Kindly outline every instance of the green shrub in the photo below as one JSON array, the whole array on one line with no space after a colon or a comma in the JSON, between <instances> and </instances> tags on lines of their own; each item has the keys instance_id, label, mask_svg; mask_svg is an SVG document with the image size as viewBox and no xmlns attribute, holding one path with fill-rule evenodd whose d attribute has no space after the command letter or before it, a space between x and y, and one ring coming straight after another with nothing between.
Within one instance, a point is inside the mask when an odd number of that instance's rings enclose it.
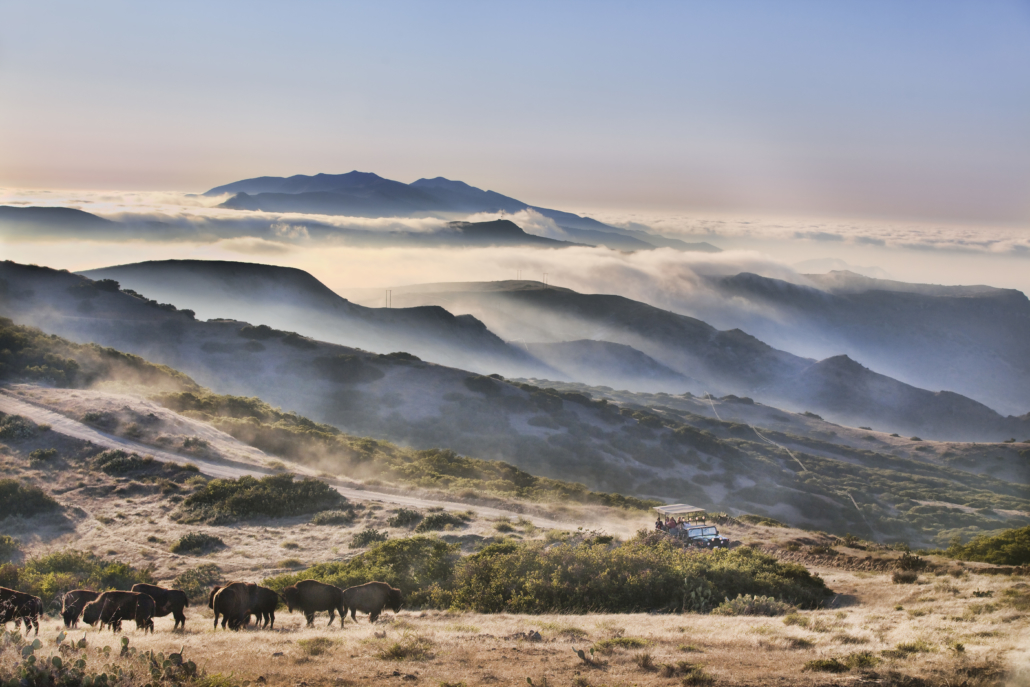
<instances>
[{"instance_id":1,"label":"green shrub","mask_svg":"<svg viewBox=\"0 0 1030 687\"><path fill-rule=\"evenodd\" d=\"M767 596L738 595L735 599L727 599L711 612L716 615L722 615L737 616L741 615L750 616L771 616L784 615L796 611L796 606Z\"/></svg>"},{"instance_id":2,"label":"green shrub","mask_svg":"<svg viewBox=\"0 0 1030 687\"><path fill-rule=\"evenodd\" d=\"M353 510L326 510L316 513L311 520L311 524L328 526L331 525L347 525L354 521L355 514Z\"/></svg>"},{"instance_id":3,"label":"green shrub","mask_svg":"<svg viewBox=\"0 0 1030 687\"><path fill-rule=\"evenodd\" d=\"M304 567L304 562L299 559L295 558L289 558L279 561L276 565L276 567L283 568L297 568Z\"/></svg>"},{"instance_id":4,"label":"green shrub","mask_svg":"<svg viewBox=\"0 0 1030 687\"><path fill-rule=\"evenodd\" d=\"M892 582L895 584L913 584L918 581L918 573L914 571L897 570L892 573Z\"/></svg>"},{"instance_id":5,"label":"green shrub","mask_svg":"<svg viewBox=\"0 0 1030 687\"><path fill-rule=\"evenodd\" d=\"M389 537L388 533L382 532L373 528L367 528L353 536L350 544L350 548L365 548L374 543L386 541Z\"/></svg>"},{"instance_id":6,"label":"green shrub","mask_svg":"<svg viewBox=\"0 0 1030 687\"><path fill-rule=\"evenodd\" d=\"M215 524L225 523L258 516L276 517L295 516L335 508L347 502L336 490L320 480L308 477L294 482L293 474L270 475L259 480L248 475L237 479L216 479L207 483L187 498L173 515L176 520L187 523L204 522Z\"/></svg>"},{"instance_id":7,"label":"green shrub","mask_svg":"<svg viewBox=\"0 0 1030 687\"><path fill-rule=\"evenodd\" d=\"M115 449L102 452L94 457L91 461L91 467L111 475L120 475L139 471L155 467L156 461L152 456L140 456L134 453L130 454L124 451Z\"/></svg>"},{"instance_id":8,"label":"green shrub","mask_svg":"<svg viewBox=\"0 0 1030 687\"><path fill-rule=\"evenodd\" d=\"M170 549L172 553L184 553L188 554L207 553L220 548L225 548L225 542L219 537L201 532L189 532L181 537Z\"/></svg>"},{"instance_id":9,"label":"green shrub","mask_svg":"<svg viewBox=\"0 0 1030 687\"><path fill-rule=\"evenodd\" d=\"M56 449L52 448L46 449L37 449L30 452L29 457L30 461L34 463L38 462L43 463L47 462L55 458L58 453Z\"/></svg>"},{"instance_id":10,"label":"green shrub","mask_svg":"<svg viewBox=\"0 0 1030 687\"><path fill-rule=\"evenodd\" d=\"M448 512L443 512L439 513L433 513L423 518L415 529L415 532L422 533L426 532L443 530L449 527L457 527L464 526L471 518L466 515L460 514L456 515Z\"/></svg>"},{"instance_id":11,"label":"green shrub","mask_svg":"<svg viewBox=\"0 0 1030 687\"><path fill-rule=\"evenodd\" d=\"M171 587L185 592L191 603L197 603L207 600L210 589L215 586L219 585L222 579L222 574L219 567L212 563L203 563L180 574L174 579Z\"/></svg>"},{"instance_id":12,"label":"green shrub","mask_svg":"<svg viewBox=\"0 0 1030 687\"><path fill-rule=\"evenodd\" d=\"M898 643L894 649L881 650L881 654L887 658L904 659L913 654L933 652L934 648L924 640L918 640L913 642Z\"/></svg>"},{"instance_id":13,"label":"green shrub","mask_svg":"<svg viewBox=\"0 0 1030 687\"><path fill-rule=\"evenodd\" d=\"M373 544L368 550L348 560L316 564L299 574L285 574L266 579L264 585L279 591L304 579L314 579L343 588L376 580L386 582L404 591L406 605L415 607L429 605L446 607L445 600L439 599L438 589L450 582L458 556L458 548L433 537L417 536L403 539L393 539Z\"/></svg>"},{"instance_id":14,"label":"green shrub","mask_svg":"<svg viewBox=\"0 0 1030 687\"><path fill-rule=\"evenodd\" d=\"M610 655L617 649L621 649L626 650L642 648L647 646L652 643L646 639L635 637L627 637L621 636L605 639L595 643L592 648L597 652L606 655Z\"/></svg>"},{"instance_id":15,"label":"green shrub","mask_svg":"<svg viewBox=\"0 0 1030 687\"><path fill-rule=\"evenodd\" d=\"M835 657L827 659L814 659L807 662L803 667L803 671L820 672L840 673L847 672L851 669L845 662L838 658Z\"/></svg>"},{"instance_id":16,"label":"green shrub","mask_svg":"<svg viewBox=\"0 0 1030 687\"><path fill-rule=\"evenodd\" d=\"M433 641L422 635L410 633L405 633L400 640L380 649L376 653L376 657L382 660L391 660L398 661L405 660L424 661L432 658Z\"/></svg>"},{"instance_id":17,"label":"green shrub","mask_svg":"<svg viewBox=\"0 0 1030 687\"><path fill-rule=\"evenodd\" d=\"M313 638L298 640L297 644L305 655L312 656L318 656L328 652L337 643L333 640L326 637L317 637Z\"/></svg>"},{"instance_id":18,"label":"green shrub","mask_svg":"<svg viewBox=\"0 0 1030 687\"><path fill-rule=\"evenodd\" d=\"M0 535L0 559L5 559L10 557L19 550L19 541L8 535Z\"/></svg>"},{"instance_id":19,"label":"green shrub","mask_svg":"<svg viewBox=\"0 0 1030 687\"><path fill-rule=\"evenodd\" d=\"M854 669L871 669L880 663L880 659L870 652L866 651L849 654L845 656L811 660L806 663L803 669L804 671L841 673Z\"/></svg>"},{"instance_id":20,"label":"green shrub","mask_svg":"<svg viewBox=\"0 0 1030 687\"><path fill-rule=\"evenodd\" d=\"M802 565L784 563L750 548L697 551L681 549L664 540L653 543L638 538L614 547L507 541L490 545L458 562L453 577L438 598L454 609L481 612L537 613L627 612L679 608L687 601L689 589L700 588L715 598L744 594L779 597L792 604L810 608L818 606L830 593L820 577L811 575Z\"/></svg>"},{"instance_id":21,"label":"green shrub","mask_svg":"<svg viewBox=\"0 0 1030 687\"><path fill-rule=\"evenodd\" d=\"M963 546L960 541L953 541L946 551L948 556L959 560L978 561L999 565L1030 565L1030 526L1006 530L994 536L981 535Z\"/></svg>"},{"instance_id":22,"label":"green shrub","mask_svg":"<svg viewBox=\"0 0 1030 687\"><path fill-rule=\"evenodd\" d=\"M808 627L810 622L808 617L802 615L796 612L793 612L786 615L783 620L784 624L789 626L793 625L801 627Z\"/></svg>"},{"instance_id":23,"label":"green shrub","mask_svg":"<svg viewBox=\"0 0 1030 687\"><path fill-rule=\"evenodd\" d=\"M36 434L36 425L32 421L17 415L7 415L0 412L0 439L13 440L19 440L31 438Z\"/></svg>"},{"instance_id":24,"label":"green shrub","mask_svg":"<svg viewBox=\"0 0 1030 687\"><path fill-rule=\"evenodd\" d=\"M395 511L393 516L388 519L388 525L392 527L402 527L414 525L423 520L423 516L418 510L404 508L400 508Z\"/></svg>"},{"instance_id":25,"label":"green shrub","mask_svg":"<svg viewBox=\"0 0 1030 687\"><path fill-rule=\"evenodd\" d=\"M113 589L130 589L134 583L153 583L151 570L140 570L121 562L106 561L91 553L72 550L64 550L28 560L23 566L11 566L4 574L9 584L3 585L41 597L46 608L56 608L60 606L60 598L65 592L79 588L87 588L102 591Z\"/></svg>"},{"instance_id":26,"label":"green shrub","mask_svg":"<svg viewBox=\"0 0 1030 687\"><path fill-rule=\"evenodd\" d=\"M13 479L0 479L0 519L16 515L24 517L30 517L59 510L60 504L40 488L29 484L25 484Z\"/></svg>"}]
</instances>

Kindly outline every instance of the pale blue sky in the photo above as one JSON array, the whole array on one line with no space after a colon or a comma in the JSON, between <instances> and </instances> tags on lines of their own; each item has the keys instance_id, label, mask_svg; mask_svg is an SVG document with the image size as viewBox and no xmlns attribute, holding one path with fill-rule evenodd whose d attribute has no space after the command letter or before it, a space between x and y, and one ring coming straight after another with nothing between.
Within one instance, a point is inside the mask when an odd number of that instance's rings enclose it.
<instances>
[{"instance_id":1,"label":"pale blue sky","mask_svg":"<svg viewBox=\"0 0 1030 687\"><path fill-rule=\"evenodd\" d=\"M0 2L0 185L24 187L204 190L242 177L361 170L408 182L425 175L457 178L535 203L575 209L596 207L910 217L1024 223L1030 220L1030 2L591 2L298 2L282 3Z\"/></svg>"}]
</instances>

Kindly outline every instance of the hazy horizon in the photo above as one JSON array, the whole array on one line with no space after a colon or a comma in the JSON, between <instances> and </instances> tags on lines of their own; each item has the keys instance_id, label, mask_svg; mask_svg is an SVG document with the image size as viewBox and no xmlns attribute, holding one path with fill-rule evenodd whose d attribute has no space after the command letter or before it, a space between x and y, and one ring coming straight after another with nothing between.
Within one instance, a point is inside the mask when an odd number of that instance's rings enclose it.
<instances>
[{"instance_id":1,"label":"hazy horizon","mask_svg":"<svg viewBox=\"0 0 1030 687\"><path fill-rule=\"evenodd\" d=\"M657 3L644 7L571 2L555 6L308 3L303 10L271 4L98 5L8 2L0 32L0 79L7 96L0 112L0 185L8 187L201 191L251 176L366 170L409 183L423 175L456 178L543 206L682 212L875 218L1023 225L1030 219L1030 81L1030 8L1012 1L972 5L951 2L879 3Z\"/></svg>"}]
</instances>

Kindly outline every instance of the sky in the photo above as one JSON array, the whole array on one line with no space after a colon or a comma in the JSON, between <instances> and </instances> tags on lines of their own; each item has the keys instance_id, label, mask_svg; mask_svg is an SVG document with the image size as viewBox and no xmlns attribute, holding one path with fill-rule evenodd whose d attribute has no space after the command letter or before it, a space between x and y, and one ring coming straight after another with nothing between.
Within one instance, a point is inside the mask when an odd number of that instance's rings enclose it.
<instances>
[{"instance_id":1,"label":"sky","mask_svg":"<svg viewBox=\"0 0 1030 687\"><path fill-rule=\"evenodd\" d=\"M108 189L192 192L253 176L371 171L403 182L437 176L460 179L528 202L575 211L749 213L907 220L1024 228L1030 225L1030 2L625 2L334 2L248 3L0 2L0 187L23 189Z\"/></svg>"}]
</instances>

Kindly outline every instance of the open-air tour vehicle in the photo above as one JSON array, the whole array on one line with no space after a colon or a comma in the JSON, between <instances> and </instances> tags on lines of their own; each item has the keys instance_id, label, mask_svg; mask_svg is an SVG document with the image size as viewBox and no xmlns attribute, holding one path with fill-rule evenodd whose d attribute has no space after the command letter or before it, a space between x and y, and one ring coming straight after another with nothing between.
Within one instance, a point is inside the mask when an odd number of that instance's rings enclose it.
<instances>
[{"instance_id":1,"label":"open-air tour vehicle","mask_svg":"<svg viewBox=\"0 0 1030 687\"><path fill-rule=\"evenodd\" d=\"M655 528L670 535L687 541L688 545L708 548L727 547L730 543L728 538L720 535L716 526L707 524L707 513L706 509L685 504L670 504L653 508L659 515L659 520L663 523L661 527ZM669 519L685 518L685 521L680 525L670 528L663 525Z\"/></svg>"}]
</instances>

